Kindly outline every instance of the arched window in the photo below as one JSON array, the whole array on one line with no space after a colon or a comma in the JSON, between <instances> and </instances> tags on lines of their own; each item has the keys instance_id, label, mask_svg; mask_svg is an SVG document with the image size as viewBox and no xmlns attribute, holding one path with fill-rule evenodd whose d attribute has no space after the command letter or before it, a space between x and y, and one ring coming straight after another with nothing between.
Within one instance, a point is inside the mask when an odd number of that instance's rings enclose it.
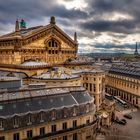
<instances>
[{"instance_id":1,"label":"arched window","mask_svg":"<svg viewBox=\"0 0 140 140\"><path fill-rule=\"evenodd\" d=\"M51 41L49 41L49 47L51 47Z\"/></svg>"},{"instance_id":2,"label":"arched window","mask_svg":"<svg viewBox=\"0 0 140 140\"><path fill-rule=\"evenodd\" d=\"M51 54L51 50L49 50L49 54Z\"/></svg>"},{"instance_id":3,"label":"arched window","mask_svg":"<svg viewBox=\"0 0 140 140\"><path fill-rule=\"evenodd\" d=\"M55 41L55 47L57 47L57 43Z\"/></svg>"},{"instance_id":4,"label":"arched window","mask_svg":"<svg viewBox=\"0 0 140 140\"><path fill-rule=\"evenodd\" d=\"M49 47L58 47L58 45L57 41L56 41L53 39L49 41L48 44Z\"/></svg>"},{"instance_id":5,"label":"arched window","mask_svg":"<svg viewBox=\"0 0 140 140\"><path fill-rule=\"evenodd\" d=\"M54 40L52 40L52 47L54 47Z\"/></svg>"},{"instance_id":6,"label":"arched window","mask_svg":"<svg viewBox=\"0 0 140 140\"><path fill-rule=\"evenodd\" d=\"M54 50L52 50L52 54L54 54Z\"/></svg>"}]
</instances>

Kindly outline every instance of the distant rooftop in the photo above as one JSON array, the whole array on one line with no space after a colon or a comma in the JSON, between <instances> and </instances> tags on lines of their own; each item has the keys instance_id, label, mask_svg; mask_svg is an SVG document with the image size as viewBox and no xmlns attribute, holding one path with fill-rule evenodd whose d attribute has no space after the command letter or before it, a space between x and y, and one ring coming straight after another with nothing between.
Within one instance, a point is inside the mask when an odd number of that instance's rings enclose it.
<instances>
[{"instance_id":1,"label":"distant rooftop","mask_svg":"<svg viewBox=\"0 0 140 140\"><path fill-rule=\"evenodd\" d=\"M96 73L94 74L100 73L104 73L104 71L103 70L99 70L91 68L87 69L76 69L72 70L73 75L74 74L87 73Z\"/></svg>"},{"instance_id":2,"label":"distant rooftop","mask_svg":"<svg viewBox=\"0 0 140 140\"><path fill-rule=\"evenodd\" d=\"M38 76L32 76L32 78L37 78L38 80L38 78L40 79L53 80L51 79L55 80L53 79L59 80L63 80L67 79L78 78L79 76L80 75L75 75L71 73L71 70L64 67L53 67L53 69L49 71Z\"/></svg>"},{"instance_id":3,"label":"distant rooftop","mask_svg":"<svg viewBox=\"0 0 140 140\"><path fill-rule=\"evenodd\" d=\"M140 79L140 67L138 67L135 65L113 65L109 71L109 73L113 73L121 75L124 75L129 77L133 77L137 79Z\"/></svg>"},{"instance_id":4,"label":"distant rooftop","mask_svg":"<svg viewBox=\"0 0 140 140\"><path fill-rule=\"evenodd\" d=\"M8 77L0 76L0 82L6 81L10 81L21 80L19 78L15 77Z\"/></svg>"},{"instance_id":5,"label":"distant rooftop","mask_svg":"<svg viewBox=\"0 0 140 140\"><path fill-rule=\"evenodd\" d=\"M21 87L22 85L21 79L16 77L8 77L0 76L0 89L15 89L16 88L17 89Z\"/></svg>"}]
</instances>

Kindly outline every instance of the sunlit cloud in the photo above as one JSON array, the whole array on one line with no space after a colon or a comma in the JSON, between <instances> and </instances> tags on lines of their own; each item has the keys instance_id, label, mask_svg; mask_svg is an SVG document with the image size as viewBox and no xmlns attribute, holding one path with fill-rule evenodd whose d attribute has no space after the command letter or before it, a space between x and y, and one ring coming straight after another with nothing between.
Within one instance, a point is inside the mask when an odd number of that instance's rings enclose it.
<instances>
[{"instance_id":1,"label":"sunlit cloud","mask_svg":"<svg viewBox=\"0 0 140 140\"><path fill-rule=\"evenodd\" d=\"M99 18L104 20L113 21L126 20L132 20L135 18L130 15L126 13L123 13L119 12L121 13L117 12L113 12L111 13L105 13L100 17Z\"/></svg>"},{"instance_id":2,"label":"sunlit cloud","mask_svg":"<svg viewBox=\"0 0 140 140\"><path fill-rule=\"evenodd\" d=\"M85 9L88 5L84 0L58 0L59 5L60 4L62 4L68 9L72 9L72 8L76 9L80 9L81 10Z\"/></svg>"}]
</instances>

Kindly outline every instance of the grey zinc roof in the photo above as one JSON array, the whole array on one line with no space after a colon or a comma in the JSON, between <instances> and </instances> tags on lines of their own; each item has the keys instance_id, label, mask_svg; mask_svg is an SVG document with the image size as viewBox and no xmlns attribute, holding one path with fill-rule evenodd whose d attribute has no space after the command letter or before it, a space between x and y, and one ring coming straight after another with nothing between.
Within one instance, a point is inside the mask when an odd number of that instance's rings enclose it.
<instances>
[{"instance_id":1,"label":"grey zinc roof","mask_svg":"<svg viewBox=\"0 0 140 140\"><path fill-rule=\"evenodd\" d=\"M92 98L89 94L85 92L79 93L78 92L73 94L72 94L74 98L75 98L79 105L80 104L85 103L85 102L89 102L93 99Z\"/></svg>"},{"instance_id":2,"label":"grey zinc roof","mask_svg":"<svg viewBox=\"0 0 140 140\"><path fill-rule=\"evenodd\" d=\"M46 111L54 109L57 109L65 107L71 107L75 105L78 105L90 102L92 99L89 95L88 93L76 92L78 93L71 94L67 94L51 96L48 97L48 96L37 98L32 98L24 100L15 101L3 103L0 103L0 117L4 117L18 115L25 114L31 112L31 113L38 112L42 111L42 110Z\"/></svg>"},{"instance_id":3,"label":"grey zinc roof","mask_svg":"<svg viewBox=\"0 0 140 140\"><path fill-rule=\"evenodd\" d=\"M140 79L140 68L138 67L136 67L132 65L131 66L127 65L120 65L118 66L114 65L114 67L113 65L109 71L109 73L113 73L123 75L130 77L133 77L137 79Z\"/></svg>"}]
</instances>

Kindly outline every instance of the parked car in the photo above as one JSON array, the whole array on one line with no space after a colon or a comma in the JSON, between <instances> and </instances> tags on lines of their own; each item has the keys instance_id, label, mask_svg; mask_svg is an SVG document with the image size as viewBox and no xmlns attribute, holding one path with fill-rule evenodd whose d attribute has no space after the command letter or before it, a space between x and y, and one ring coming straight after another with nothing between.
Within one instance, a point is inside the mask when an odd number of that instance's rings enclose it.
<instances>
[{"instance_id":1,"label":"parked car","mask_svg":"<svg viewBox=\"0 0 140 140\"><path fill-rule=\"evenodd\" d=\"M121 121L123 121L126 125L127 121L125 119L121 119Z\"/></svg>"},{"instance_id":2,"label":"parked car","mask_svg":"<svg viewBox=\"0 0 140 140\"><path fill-rule=\"evenodd\" d=\"M127 114L123 115L123 116L128 119L132 119L132 116L130 114Z\"/></svg>"},{"instance_id":3,"label":"parked car","mask_svg":"<svg viewBox=\"0 0 140 140\"><path fill-rule=\"evenodd\" d=\"M122 120L116 119L115 122L119 124L125 125L126 123L126 122Z\"/></svg>"}]
</instances>

